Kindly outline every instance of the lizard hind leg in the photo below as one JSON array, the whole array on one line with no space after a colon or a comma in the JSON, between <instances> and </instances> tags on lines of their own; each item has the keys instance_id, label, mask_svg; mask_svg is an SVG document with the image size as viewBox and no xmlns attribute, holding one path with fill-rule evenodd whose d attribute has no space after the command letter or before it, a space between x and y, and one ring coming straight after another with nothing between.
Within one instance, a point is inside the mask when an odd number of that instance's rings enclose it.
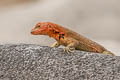
<instances>
[{"instance_id":1,"label":"lizard hind leg","mask_svg":"<svg viewBox=\"0 0 120 80\"><path fill-rule=\"evenodd\" d=\"M109 51L103 51L103 55L104 54L115 56L115 54L114 54Z\"/></svg>"},{"instance_id":2,"label":"lizard hind leg","mask_svg":"<svg viewBox=\"0 0 120 80\"><path fill-rule=\"evenodd\" d=\"M79 42L75 40L71 40L71 41L64 49L65 52L69 53L74 52L75 48L79 45Z\"/></svg>"}]
</instances>

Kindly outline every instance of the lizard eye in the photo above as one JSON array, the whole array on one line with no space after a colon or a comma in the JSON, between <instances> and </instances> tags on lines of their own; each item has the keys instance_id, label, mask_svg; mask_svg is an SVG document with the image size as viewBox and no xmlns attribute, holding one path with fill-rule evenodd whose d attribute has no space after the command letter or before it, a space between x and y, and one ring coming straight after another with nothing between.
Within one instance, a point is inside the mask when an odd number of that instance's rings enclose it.
<instances>
[{"instance_id":1,"label":"lizard eye","mask_svg":"<svg viewBox=\"0 0 120 80\"><path fill-rule=\"evenodd\" d=\"M40 24L39 26L36 27L40 28Z\"/></svg>"}]
</instances>

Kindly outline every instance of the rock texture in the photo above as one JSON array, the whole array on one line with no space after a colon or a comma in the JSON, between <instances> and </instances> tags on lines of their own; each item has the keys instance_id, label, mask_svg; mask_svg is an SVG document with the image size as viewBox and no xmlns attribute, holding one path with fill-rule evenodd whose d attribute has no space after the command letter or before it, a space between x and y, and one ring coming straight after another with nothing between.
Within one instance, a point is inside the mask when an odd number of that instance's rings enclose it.
<instances>
[{"instance_id":1,"label":"rock texture","mask_svg":"<svg viewBox=\"0 0 120 80\"><path fill-rule=\"evenodd\" d=\"M0 80L120 80L120 57L116 56L116 57L100 54L96 54L87 52L79 51L75 51L75 52L70 54L66 54L61 48L52 48L44 46L35 45L29 44L24 44L14 45L10 44L12 45L0 45Z\"/></svg>"}]
</instances>

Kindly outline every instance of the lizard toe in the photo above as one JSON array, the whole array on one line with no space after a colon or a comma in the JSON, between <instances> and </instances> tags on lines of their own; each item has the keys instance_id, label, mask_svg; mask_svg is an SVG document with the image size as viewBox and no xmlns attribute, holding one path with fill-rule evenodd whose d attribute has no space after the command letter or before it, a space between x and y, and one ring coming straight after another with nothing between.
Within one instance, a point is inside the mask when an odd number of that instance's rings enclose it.
<instances>
[{"instance_id":1,"label":"lizard toe","mask_svg":"<svg viewBox=\"0 0 120 80\"><path fill-rule=\"evenodd\" d=\"M64 52L69 53L73 53L75 49L76 48L72 48L66 47L64 48Z\"/></svg>"}]
</instances>

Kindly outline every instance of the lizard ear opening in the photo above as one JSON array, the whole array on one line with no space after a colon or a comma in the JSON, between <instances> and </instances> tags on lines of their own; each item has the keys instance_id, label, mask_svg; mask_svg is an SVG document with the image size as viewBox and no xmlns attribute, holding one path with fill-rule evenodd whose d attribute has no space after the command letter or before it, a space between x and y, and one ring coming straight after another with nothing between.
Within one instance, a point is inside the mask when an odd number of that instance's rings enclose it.
<instances>
[{"instance_id":1,"label":"lizard ear opening","mask_svg":"<svg viewBox=\"0 0 120 80\"><path fill-rule=\"evenodd\" d=\"M64 34L60 34L59 37L59 39L63 38L64 40Z\"/></svg>"},{"instance_id":2,"label":"lizard ear opening","mask_svg":"<svg viewBox=\"0 0 120 80\"><path fill-rule=\"evenodd\" d=\"M64 34L62 34L61 37L62 38L64 39Z\"/></svg>"}]
</instances>

